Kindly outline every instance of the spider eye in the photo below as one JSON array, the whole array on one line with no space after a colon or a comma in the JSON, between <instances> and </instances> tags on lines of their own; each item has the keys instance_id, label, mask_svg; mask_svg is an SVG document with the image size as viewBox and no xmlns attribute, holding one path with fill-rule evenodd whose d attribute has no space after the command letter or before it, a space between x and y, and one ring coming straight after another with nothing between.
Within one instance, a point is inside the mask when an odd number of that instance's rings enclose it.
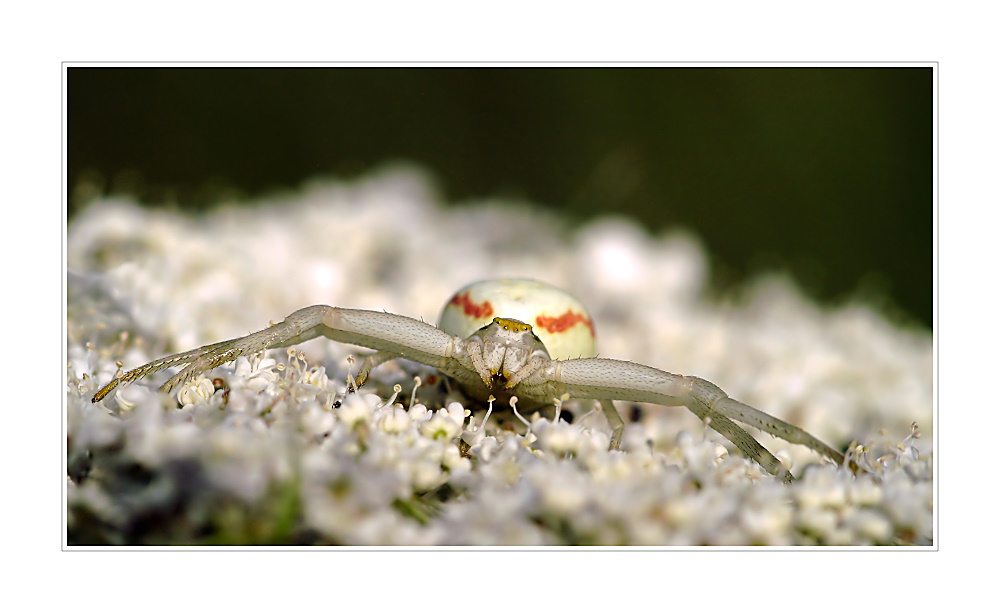
<instances>
[{"instance_id":1,"label":"spider eye","mask_svg":"<svg viewBox=\"0 0 1000 613\"><path fill-rule=\"evenodd\" d=\"M505 330L509 331L520 332L532 331L532 325L516 320L497 317L492 321L501 327Z\"/></svg>"}]
</instances>

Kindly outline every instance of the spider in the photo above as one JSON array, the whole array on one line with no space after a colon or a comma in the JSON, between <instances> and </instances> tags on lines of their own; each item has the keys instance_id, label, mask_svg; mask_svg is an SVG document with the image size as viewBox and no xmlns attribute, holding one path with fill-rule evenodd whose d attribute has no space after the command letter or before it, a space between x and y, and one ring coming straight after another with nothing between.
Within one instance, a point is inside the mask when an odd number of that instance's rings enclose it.
<instances>
[{"instance_id":1,"label":"spider","mask_svg":"<svg viewBox=\"0 0 1000 613\"><path fill-rule=\"evenodd\" d=\"M549 405L567 397L597 400L612 430L610 448L618 450L625 424L612 401L644 402L668 406L684 406L775 477L789 483L794 478L780 461L736 422L741 422L788 441L807 447L843 466L845 456L798 427L728 397L721 388L702 378L673 374L637 363L597 357L590 314L574 297L550 285L526 279L501 279L477 282L460 289L445 306L438 327L406 316L383 312L316 305L297 310L282 321L252 334L158 359L123 374L119 373L93 396L92 402L99 402L121 383L127 383L170 366L185 366L159 389L168 393L203 371L268 349L291 346L319 336L376 350L365 359L353 388L361 387L374 367L400 357L434 367L455 381L470 396L479 400L519 401L529 408Z\"/></svg>"}]
</instances>

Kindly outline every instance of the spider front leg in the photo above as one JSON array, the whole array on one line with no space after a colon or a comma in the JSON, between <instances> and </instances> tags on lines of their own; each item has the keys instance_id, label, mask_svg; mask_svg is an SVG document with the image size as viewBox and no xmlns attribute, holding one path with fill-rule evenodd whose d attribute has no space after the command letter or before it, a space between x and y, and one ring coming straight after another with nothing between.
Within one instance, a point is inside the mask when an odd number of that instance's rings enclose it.
<instances>
[{"instance_id":1,"label":"spider front leg","mask_svg":"<svg viewBox=\"0 0 1000 613\"><path fill-rule=\"evenodd\" d=\"M840 464L844 462L843 455L801 429L730 398L720 388L700 378L677 375L639 364L609 359L593 358L556 362L545 374L547 382L539 378L534 383L551 385L550 393L568 393L579 398L605 398L652 403L667 406L686 406L702 420L733 443L746 455L763 466L768 472L787 481L792 477L781 463L733 420L740 421L788 441L806 446Z\"/></svg>"},{"instance_id":2,"label":"spider front leg","mask_svg":"<svg viewBox=\"0 0 1000 613\"><path fill-rule=\"evenodd\" d=\"M448 372L455 371L461 374L466 371L451 357L456 351L457 339L433 326L408 317L382 312L346 309L324 305L316 305L295 311L281 322L246 336L205 346L197 349L159 359L114 378L96 393L91 401L98 402L120 384L129 382L171 366L186 366L159 389L169 392L192 378L198 373L235 360L239 357L252 355L268 349L291 346L322 335L336 341L375 349L378 357L366 362L362 370L365 377L374 366L394 357L404 357Z\"/></svg>"},{"instance_id":3,"label":"spider front leg","mask_svg":"<svg viewBox=\"0 0 1000 613\"><path fill-rule=\"evenodd\" d=\"M839 465L844 465L844 456L807 432L782 420L733 399L717 386L710 382L696 377L683 377L681 387L687 387L691 396L699 400L710 407L731 418L793 443L805 446L829 458Z\"/></svg>"},{"instance_id":4,"label":"spider front leg","mask_svg":"<svg viewBox=\"0 0 1000 613\"><path fill-rule=\"evenodd\" d=\"M121 383L127 383L171 366L186 366L180 371L159 388L164 392L169 392L191 379L198 373L206 371L228 362L235 361L238 357L252 355L267 349L288 346L311 339L319 334L318 328L323 319L325 305L319 305L299 310L287 317L281 322L247 336L208 345L192 350L158 359L114 378L94 395L91 402L99 402Z\"/></svg>"}]
</instances>

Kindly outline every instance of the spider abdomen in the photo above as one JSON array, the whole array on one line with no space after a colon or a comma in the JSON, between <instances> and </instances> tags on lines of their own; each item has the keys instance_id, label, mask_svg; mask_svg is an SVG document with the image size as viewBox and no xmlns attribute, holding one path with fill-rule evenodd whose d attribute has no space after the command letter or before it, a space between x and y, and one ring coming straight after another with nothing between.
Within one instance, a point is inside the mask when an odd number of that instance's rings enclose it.
<instances>
[{"instance_id":1,"label":"spider abdomen","mask_svg":"<svg viewBox=\"0 0 1000 613\"><path fill-rule=\"evenodd\" d=\"M497 279L472 283L458 290L445 305L437 326L452 335L465 338L490 323L496 316L528 323L545 346L551 358L561 360L597 356L594 327L590 314L580 301L564 291L545 283L527 279Z\"/></svg>"}]
</instances>

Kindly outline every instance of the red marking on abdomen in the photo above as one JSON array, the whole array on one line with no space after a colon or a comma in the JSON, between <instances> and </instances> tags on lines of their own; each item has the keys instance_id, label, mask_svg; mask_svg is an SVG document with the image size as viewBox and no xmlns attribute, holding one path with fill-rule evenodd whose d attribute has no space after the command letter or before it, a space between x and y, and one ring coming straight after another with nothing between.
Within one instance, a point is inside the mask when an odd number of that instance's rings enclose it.
<instances>
[{"instance_id":1,"label":"red marking on abdomen","mask_svg":"<svg viewBox=\"0 0 1000 613\"><path fill-rule=\"evenodd\" d=\"M450 303L461 306L465 315L477 318L488 318L492 316L494 312L492 305L488 300L481 303L475 303L469 297L469 292L455 295Z\"/></svg>"},{"instance_id":2,"label":"red marking on abdomen","mask_svg":"<svg viewBox=\"0 0 1000 613\"><path fill-rule=\"evenodd\" d=\"M594 329L592 321L588 318L578 313L572 311L568 311L557 317L540 316L536 317L536 326L552 333L564 332L578 323L582 323L589 328L592 336L594 335Z\"/></svg>"}]
</instances>

